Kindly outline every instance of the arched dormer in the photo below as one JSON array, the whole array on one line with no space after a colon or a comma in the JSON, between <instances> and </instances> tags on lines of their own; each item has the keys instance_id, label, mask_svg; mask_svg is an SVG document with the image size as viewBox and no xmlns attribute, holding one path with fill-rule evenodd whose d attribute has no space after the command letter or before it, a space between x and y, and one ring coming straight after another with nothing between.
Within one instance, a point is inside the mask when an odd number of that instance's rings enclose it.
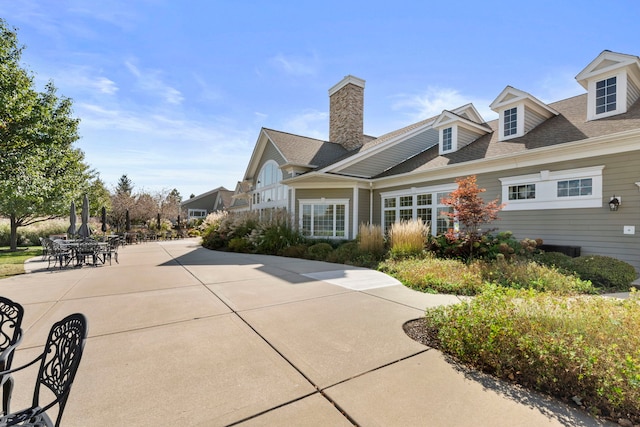
<instances>
[{"instance_id":1,"label":"arched dormer","mask_svg":"<svg viewBox=\"0 0 640 427\"><path fill-rule=\"evenodd\" d=\"M494 101L490 104L490 108L494 111L499 114L499 141L502 141L523 136L541 123L559 113L528 93L509 86L507 86Z\"/></svg>"},{"instance_id":2,"label":"arched dormer","mask_svg":"<svg viewBox=\"0 0 640 427\"><path fill-rule=\"evenodd\" d=\"M640 57L616 53L605 50L576 76L576 80L587 90L587 120L593 120L624 113L640 96Z\"/></svg>"}]
</instances>

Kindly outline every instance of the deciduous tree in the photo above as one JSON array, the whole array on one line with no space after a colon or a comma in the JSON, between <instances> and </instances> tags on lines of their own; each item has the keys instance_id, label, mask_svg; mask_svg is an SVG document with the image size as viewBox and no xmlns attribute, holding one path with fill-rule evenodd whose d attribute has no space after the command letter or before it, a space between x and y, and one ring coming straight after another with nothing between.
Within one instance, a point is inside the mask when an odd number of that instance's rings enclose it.
<instances>
[{"instance_id":1,"label":"deciduous tree","mask_svg":"<svg viewBox=\"0 0 640 427\"><path fill-rule=\"evenodd\" d=\"M0 153L0 215L10 218L11 230L11 250L17 250L17 228L60 216L68 213L69 205L86 187L91 174L84 160L84 153L72 145L78 138L77 131L79 120L72 117L72 103L70 99L57 96L53 83L47 84L44 92L37 92L34 88L32 76L20 65L22 47L18 45L16 31L8 28L4 20L0 20Z\"/></svg>"},{"instance_id":2,"label":"deciduous tree","mask_svg":"<svg viewBox=\"0 0 640 427\"><path fill-rule=\"evenodd\" d=\"M451 192L449 197L442 199L442 203L453 208L453 212L447 212L445 213L460 225L460 230L449 230L446 236L450 239L467 239L470 246L470 259L473 259L473 251L474 245L480 238L483 233L480 229L481 225L486 224L498 219L498 213L505 205L500 203L497 198L490 202L486 203L479 195L487 190L478 187L476 175L456 179L457 189Z\"/></svg>"}]
</instances>

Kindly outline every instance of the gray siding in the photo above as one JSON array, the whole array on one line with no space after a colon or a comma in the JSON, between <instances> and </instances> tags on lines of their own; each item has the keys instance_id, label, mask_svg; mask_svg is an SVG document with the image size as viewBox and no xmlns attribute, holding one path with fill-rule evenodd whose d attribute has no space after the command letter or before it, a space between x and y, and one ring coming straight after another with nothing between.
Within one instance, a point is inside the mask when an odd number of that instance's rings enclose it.
<instances>
[{"instance_id":1,"label":"gray siding","mask_svg":"<svg viewBox=\"0 0 640 427\"><path fill-rule=\"evenodd\" d=\"M280 165L285 164L285 159L281 156L279 152L273 144L269 140L265 147L265 149L257 167L256 172L256 178L262 168L267 161L272 160L276 161Z\"/></svg>"},{"instance_id":2,"label":"gray siding","mask_svg":"<svg viewBox=\"0 0 640 427\"><path fill-rule=\"evenodd\" d=\"M640 190L634 182L640 182L640 151L607 156L594 159L584 159L541 166L512 169L478 175L477 180L478 186L487 190L480 196L487 202L501 197L502 189L499 178L503 177L538 173L542 170L556 171L594 166L605 165L603 172L603 203L601 208L562 209L518 211L503 211L499 213L500 220L486 226L499 231L512 231L516 238L541 238L545 243L563 245L580 246L583 255L596 254L618 258L632 265L640 272ZM375 191L373 202L373 213L374 223L381 224L381 202L380 193L408 188L399 186ZM614 194L622 198L622 204L617 212L609 211L608 201ZM450 183L452 181L434 181L413 184L409 187L427 187ZM635 226L637 232L631 236L623 234L623 226Z\"/></svg>"},{"instance_id":3,"label":"gray siding","mask_svg":"<svg viewBox=\"0 0 640 427\"><path fill-rule=\"evenodd\" d=\"M601 165L605 165L603 172L603 207L597 208L517 211L504 211L499 214L501 219L491 225L502 231L511 230L516 238L540 238L549 244L580 246L582 255L596 254L614 257L630 263L640 272L640 192L635 182L640 181L640 152L635 152L589 160L547 165L543 168L527 168L505 171L498 174L485 175L478 179L479 185L487 189L485 200L491 200L502 191L497 177L534 173L542 169L559 170ZM608 205L609 198L615 194L622 197L622 204L617 212L610 211ZM626 224L636 226L636 235L623 235L623 228Z\"/></svg>"},{"instance_id":4,"label":"gray siding","mask_svg":"<svg viewBox=\"0 0 640 427\"><path fill-rule=\"evenodd\" d=\"M359 209L359 214L357 220L359 224L368 224L370 221L369 215L370 209L370 190L364 189L358 189ZM356 235L358 230L355 230Z\"/></svg>"},{"instance_id":5,"label":"gray siding","mask_svg":"<svg viewBox=\"0 0 640 427\"><path fill-rule=\"evenodd\" d=\"M458 135L457 148L458 150L462 148L477 139L479 135L467 129L458 126Z\"/></svg>"},{"instance_id":6,"label":"gray siding","mask_svg":"<svg viewBox=\"0 0 640 427\"><path fill-rule=\"evenodd\" d=\"M541 123L546 120L545 117L539 114L533 110L529 108L525 107L525 113L524 115L525 119L524 128L524 132L526 133L533 129Z\"/></svg>"},{"instance_id":7,"label":"gray siding","mask_svg":"<svg viewBox=\"0 0 640 427\"><path fill-rule=\"evenodd\" d=\"M627 107L627 108L631 106L640 96L640 90L629 78L627 81L628 86Z\"/></svg>"}]
</instances>

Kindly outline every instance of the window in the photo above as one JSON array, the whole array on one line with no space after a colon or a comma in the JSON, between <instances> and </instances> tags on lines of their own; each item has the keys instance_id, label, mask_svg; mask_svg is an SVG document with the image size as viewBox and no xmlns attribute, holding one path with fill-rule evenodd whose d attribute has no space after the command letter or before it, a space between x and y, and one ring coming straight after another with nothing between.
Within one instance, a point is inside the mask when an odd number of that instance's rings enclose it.
<instances>
[{"instance_id":1,"label":"window","mask_svg":"<svg viewBox=\"0 0 640 427\"><path fill-rule=\"evenodd\" d=\"M525 175L500 178L502 185L502 200L507 202L503 210L538 210L588 208L598 208L603 206L602 183L603 183L602 172L604 166L595 166L585 168L556 171L542 171L536 174Z\"/></svg>"},{"instance_id":2,"label":"window","mask_svg":"<svg viewBox=\"0 0 640 427\"><path fill-rule=\"evenodd\" d=\"M207 210L201 209L188 209L188 217L191 218L198 218L196 219L205 218L207 215Z\"/></svg>"},{"instance_id":3,"label":"window","mask_svg":"<svg viewBox=\"0 0 640 427\"><path fill-rule=\"evenodd\" d=\"M282 173L278 165L275 161L271 160L265 163L258 174L258 178L256 182L256 187L253 193L253 204L256 209L280 207L286 207L286 202L288 190L286 186L280 183L283 178Z\"/></svg>"},{"instance_id":4,"label":"window","mask_svg":"<svg viewBox=\"0 0 640 427\"><path fill-rule=\"evenodd\" d=\"M535 184L527 184L523 185L517 185L509 187L509 200L535 199Z\"/></svg>"},{"instance_id":5,"label":"window","mask_svg":"<svg viewBox=\"0 0 640 427\"><path fill-rule=\"evenodd\" d=\"M452 128L443 129L442 134L443 135L442 150L444 152L452 150L453 146L452 135Z\"/></svg>"},{"instance_id":6,"label":"window","mask_svg":"<svg viewBox=\"0 0 640 427\"><path fill-rule=\"evenodd\" d=\"M596 114L600 114L616 110L616 102L617 80L615 76L604 80L596 82Z\"/></svg>"},{"instance_id":7,"label":"window","mask_svg":"<svg viewBox=\"0 0 640 427\"><path fill-rule=\"evenodd\" d=\"M504 136L516 135L517 131L517 107L513 107L515 108L508 109L504 111Z\"/></svg>"},{"instance_id":8,"label":"window","mask_svg":"<svg viewBox=\"0 0 640 427\"><path fill-rule=\"evenodd\" d=\"M557 183L557 197L591 196L593 191L593 178L586 178L584 179L579 179L559 181Z\"/></svg>"},{"instance_id":9,"label":"window","mask_svg":"<svg viewBox=\"0 0 640 427\"><path fill-rule=\"evenodd\" d=\"M452 211L450 207L442 203L442 199L448 196L454 186L447 185L434 188L429 188L405 190L382 194L383 202L383 224L385 232L389 230L392 224L396 222L420 219L428 226L430 233L437 235L444 233L449 229L454 227L453 220L444 213ZM446 191L437 191L445 189L446 187Z\"/></svg>"},{"instance_id":10,"label":"window","mask_svg":"<svg viewBox=\"0 0 640 427\"><path fill-rule=\"evenodd\" d=\"M348 200L327 201L317 200L300 200L300 221L301 231L304 236L311 237L344 238L348 237L347 223L348 211Z\"/></svg>"}]
</instances>

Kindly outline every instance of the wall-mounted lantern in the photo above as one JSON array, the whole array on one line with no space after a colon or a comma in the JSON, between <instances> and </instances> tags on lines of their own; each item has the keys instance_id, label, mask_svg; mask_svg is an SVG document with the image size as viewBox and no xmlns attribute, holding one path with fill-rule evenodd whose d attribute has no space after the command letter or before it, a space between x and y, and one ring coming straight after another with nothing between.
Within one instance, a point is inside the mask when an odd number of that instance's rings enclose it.
<instances>
[{"instance_id":1,"label":"wall-mounted lantern","mask_svg":"<svg viewBox=\"0 0 640 427\"><path fill-rule=\"evenodd\" d=\"M609 203L610 211L617 211L619 207L621 204L621 197L613 195L611 198Z\"/></svg>"}]
</instances>

